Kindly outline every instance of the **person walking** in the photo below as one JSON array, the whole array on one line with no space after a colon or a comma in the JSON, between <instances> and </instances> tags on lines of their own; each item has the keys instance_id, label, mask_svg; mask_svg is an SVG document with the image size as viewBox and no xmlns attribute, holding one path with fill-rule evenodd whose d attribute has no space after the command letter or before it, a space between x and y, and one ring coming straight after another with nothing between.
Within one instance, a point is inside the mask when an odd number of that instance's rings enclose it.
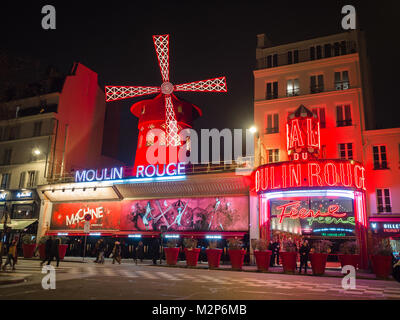
<instances>
[{"instance_id":1,"label":"person walking","mask_svg":"<svg viewBox=\"0 0 400 320\"><path fill-rule=\"evenodd\" d=\"M151 246L151 253L154 266L155 265L157 264L157 260L159 259L160 253L160 246L159 239L154 237Z\"/></svg>"},{"instance_id":2,"label":"person walking","mask_svg":"<svg viewBox=\"0 0 400 320\"><path fill-rule=\"evenodd\" d=\"M272 253L271 252L270 263L270 267L273 267L274 259L275 259L274 250L273 242L271 239L268 246L268 251L269 249Z\"/></svg>"},{"instance_id":3,"label":"person walking","mask_svg":"<svg viewBox=\"0 0 400 320\"><path fill-rule=\"evenodd\" d=\"M13 272L15 269L15 265L17 261L17 241L15 240L14 239L8 249L7 255L7 259L5 264L3 265L2 270L5 271L8 264L10 264L12 268Z\"/></svg>"},{"instance_id":4,"label":"person walking","mask_svg":"<svg viewBox=\"0 0 400 320\"><path fill-rule=\"evenodd\" d=\"M96 242L95 246L93 250L93 254L95 255L96 259L95 258L94 263L98 263L99 259L99 250L100 240L102 239L100 239Z\"/></svg>"},{"instance_id":5,"label":"person walking","mask_svg":"<svg viewBox=\"0 0 400 320\"><path fill-rule=\"evenodd\" d=\"M98 248L98 263L103 264L104 264L105 260L104 258L105 250L105 246L104 239L100 239L100 242Z\"/></svg>"},{"instance_id":6,"label":"person walking","mask_svg":"<svg viewBox=\"0 0 400 320\"><path fill-rule=\"evenodd\" d=\"M47 265L50 265L51 261L55 258L56 258L56 265L58 268L60 260L59 255L59 249L60 239L53 236L52 241L52 243L50 251L50 257L49 257Z\"/></svg>"},{"instance_id":7,"label":"person walking","mask_svg":"<svg viewBox=\"0 0 400 320\"><path fill-rule=\"evenodd\" d=\"M52 247L53 240L53 236L49 237L48 237L45 243L45 257L43 261L39 264L42 266L45 262L50 260Z\"/></svg>"},{"instance_id":8,"label":"person walking","mask_svg":"<svg viewBox=\"0 0 400 320\"><path fill-rule=\"evenodd\" d=\"M303 240L299 249L300 259L300 266L299 273L301 273L301 271L304 265L304 273L307 274L308 261L309 259L310 247L307 240L304 241Z\"/></svg>"},{"instance_id":9,"label":"person walking","mask_svg":"<svg viewBox=\"0 0 400 320\"><path fill-rule=\"evenodd\" d=\"M138 246L136 248L136 254L135 261L137 265L137 259L140 259L140 262L143 262L144 256L144 245L142 241L141 240L138 244Z\"/></svg>"},{"instance_id":10,"label":"person walking","mask_svg":"<svg viewBox=\"0 0 400 320\"><path fill-rule=\"evenodd\" d=\"M112 250L113 259L112 264L114 264L116 260L120 265L121 263L121 247L120 242L116 241L114 245L113 252Z\"/></svg>"},{"instance_id":11,"label":"person walking","mask_svg":"<svg viewBox=\"0 0 400 320\"><path fill-rule=\"evenodd\" d=\"M279 265L279 261L280 247L280 243L278 239L279 238L275 238L275 240L273 244L273 266L275 263L275 258L276 260L276 265Z\"/></svg>"}]
</instances>

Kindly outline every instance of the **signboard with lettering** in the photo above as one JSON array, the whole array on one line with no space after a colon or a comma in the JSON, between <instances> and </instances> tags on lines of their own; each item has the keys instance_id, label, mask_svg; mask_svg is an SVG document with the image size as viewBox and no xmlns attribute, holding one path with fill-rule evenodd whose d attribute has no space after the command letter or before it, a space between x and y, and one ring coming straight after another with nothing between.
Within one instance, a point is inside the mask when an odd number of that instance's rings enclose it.
<instances>
[{"instance_id":1,"label":"signboard with lettering","mask_svg":"<svg viewBox=\"0 0 400 320\"><path fill-rule=\"evenodd\" d=\"M270 199L271 218L275 220L276 229L280 229L278 225L283 223L285 219L299 220L301 228L302 234L306 235L335 236L351 236L355 235L355 221L353 204L353 200L348 198L334 197L301 197L303 198L282 199Z\"/></svg>"},{"instance_id":2,"label":"signboard with lettering","mask_svg":"<svg viewBox=\"0 0 400 320\"><path fill-rule=\"evenodd\" d=\"M378 234L390 236L400 236L400 222L398 221L392 221L388 220L387 222L372 222L370 223L370 227L373 233Z\"/></svg>"},{"instance_id":3,"label":"signboard with lettering","mask_svg":"<svg viewBox=\"0 0 400 320\"><path fill-rule=\"evenodd\" d=\"M82 182L105 181L112 181L130 178L152 178L156 177L158 178L174 176L180 176L185 175L185 163L168 163L170 164L156 165L148 165L146 166L140 165L131 169L120 167L97 169L79 170L75 172L75 182Z\"/></svg>"},{"instance_id":4,"label":"signboard with lettering","mask_svg":"<svg viewBox=\"0 0 400 320\"><path fill-rule=\"evenodd\" d=\"M108 202L70 203L54 204L50 230L73 230L80 231L84 230L85 216L91 214L91 231L111 230L138 231L247 231L249 223L249 208L248 197L243 196L227 197L184 198L170 199L130 200Z\"/></svg>"}]
</instances>

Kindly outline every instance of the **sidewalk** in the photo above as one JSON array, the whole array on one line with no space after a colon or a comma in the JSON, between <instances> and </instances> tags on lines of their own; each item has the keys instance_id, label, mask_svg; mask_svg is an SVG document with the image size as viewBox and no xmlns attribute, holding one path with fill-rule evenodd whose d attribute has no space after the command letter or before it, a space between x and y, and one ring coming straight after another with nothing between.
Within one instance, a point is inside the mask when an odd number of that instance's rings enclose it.
<instances>
[{"instance_id":1,"label":"sidewalk","mask_svg":"<svg viewBox=\"0 0 400 320\"><path fill-rule=\"evenodd\" d=\"M341 273L341 268L339 263L334 263L328 262L325 273L322 277L336 277L343 278L344 274ZM204 269L208 269L208 263L203 261L201 262L199 261L196 267L186 267L186 261L178 261L177 265L173 266L167 265L165 260L162 260L161 266L157 260L157 266L175 268L185 268ZM224 265L221 261L220 267L212 270L217 270L241 272L252 272L261 273L261 272L257 270L257 265L243 265L242 271L233 270L229 262ZM356 277L359 279L380 280L382 279L377 279L375 274L367 270L356 270ZM86 257L84 262L82 257L66 257L62 262L91 263L95 260L93 257ZM267 271L262 273L267 273L284 274L282 266L276 266L274 267L270 267ZM138 265L154 266L151 260L145 260L142 262L138 262ZM133 264L135 263L133 259L122 259L122 264ZM308 276L313 276L311 267L310 267L307 274L300 274L296 272L295 275ZM105 264L111 264L112 258L105 258ZM391 281L395 281L391 276L388 280Z\"/></svg>"}]
</instances>

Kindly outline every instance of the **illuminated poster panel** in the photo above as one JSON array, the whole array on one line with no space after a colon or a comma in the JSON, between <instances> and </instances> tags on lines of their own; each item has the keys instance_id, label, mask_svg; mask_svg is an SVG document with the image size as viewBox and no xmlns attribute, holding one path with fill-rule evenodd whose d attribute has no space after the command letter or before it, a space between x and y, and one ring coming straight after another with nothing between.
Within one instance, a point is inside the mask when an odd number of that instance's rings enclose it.
<instances>
[{"instance_id":1,"label":"illuminated poster panel","mask_svg":"<svg viewBox=\"0 0 400 320\"><path fill-rule=\"evenodd\" d=\"M351 236L355 236L355 223L353 199L341 197L300 197L288 199L271 199L270 203L272 223L272 230L278 230L287 231L300 234L299 230L301 227L301 234L308 235L330 237Z\"/></svg>"},{"instance_id":2,"label":"illuminated poster panel","mask_svg":"<svg viewBox=\"0 0 400 320\"><path fill-rule=\"evenodd\" d=\"M94 202L54 204L51 222L51 230L81 231L84 227L84 216L88 213L92 215L91 230L95 231L108 230L135 231L160 231L162 226L165 226L167 231L248 231L249 217L249 209L248 197L244 196L230 197L186 198L141 200L131 200L108 202Z\"/></svg>"},{"instance_id":3,"label":"illuminated poster panel","mask_svg":"<svg viewBox=\"0 0 400 320\"><path fill-rule=\"evenodd\" d=\"M248 231L248 198L244 196L236 197L187 198L173 199L127 201L123 203L123 208L121 218L121 230L125 230L160 231L161 226L165 226L168 231Z\"/></svg>"}]
</instances>

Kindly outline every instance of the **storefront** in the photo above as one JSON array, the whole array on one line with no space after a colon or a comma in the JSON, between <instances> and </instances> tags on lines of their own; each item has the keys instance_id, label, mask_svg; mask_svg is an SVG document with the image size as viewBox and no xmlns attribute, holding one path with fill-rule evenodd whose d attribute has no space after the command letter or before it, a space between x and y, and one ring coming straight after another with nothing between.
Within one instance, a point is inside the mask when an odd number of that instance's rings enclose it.
<instances>
[{"instance_id":1,"label":"storefront","mask_svg":"<svg viewBox=\"0 0 400 320\"><path fill-rule=\"evenodd\" d=\"M254 191L258 194L259 208L259 227L260 237L268 240L278 237L282 239L291 238L296 241L304 238L312 241L318 239L327 239L333 242L332 254L337 252L341 243L346 240L357 240L363 265L367 266L367 244L366 237L367 227L365 203L365 170L362 164L352 160L330 159L319 159L319 152L320 144L318 119L307 109L302 106L289 116L287 127L287 148L290 161L280 162L263 165L257 168L254 173Z\"/></svg>"},{"instance_id":2,"label":"storefront","mask_svg":"<svg viewBox=\"0 0 400 320\"><path fill-rule=\"evenodd\" d=\"M372 233L373 238L378 239L386 238L390 240L390 244L392 248L394 256L398 259L400 259L400 217L370 217L369 219L370 229Z\"/></svg>"},{"instance_id":3,"label":"storefront","mask_svg":"<svg viewBox=\"0 0 400 320\"><path fill-rule=\"evenodd\" d=\"M132 252L139 241L143 242L146 248L151 242L152 237L162 237L166 241L171 238L182 240L187 237L198 239L200 246L206 246L209 240L220 240L221 246L228 237L248 238L249 228L249 209L248 182L243 176L238 176L233 172L218 174L204 174L188 175L184 174L171 176L175 179L158 180L154 181L153 177L132 177L131 170L128 176L122 175L122 179L111 179L107 181L87 181L65 184L42 186L39 191L45 203L41 212L41 222L39 235L56 235L65 236L70 239L70 255L82 255L81 247L84 235L88 235L87 241L88 245L87 250L89 254L98 238L103 237L111 250L111 245L118 237L123 244L126 256L132 256ZM84 233L85 215L90 215L90 233Z\"/></svg>"}]
</instances>

